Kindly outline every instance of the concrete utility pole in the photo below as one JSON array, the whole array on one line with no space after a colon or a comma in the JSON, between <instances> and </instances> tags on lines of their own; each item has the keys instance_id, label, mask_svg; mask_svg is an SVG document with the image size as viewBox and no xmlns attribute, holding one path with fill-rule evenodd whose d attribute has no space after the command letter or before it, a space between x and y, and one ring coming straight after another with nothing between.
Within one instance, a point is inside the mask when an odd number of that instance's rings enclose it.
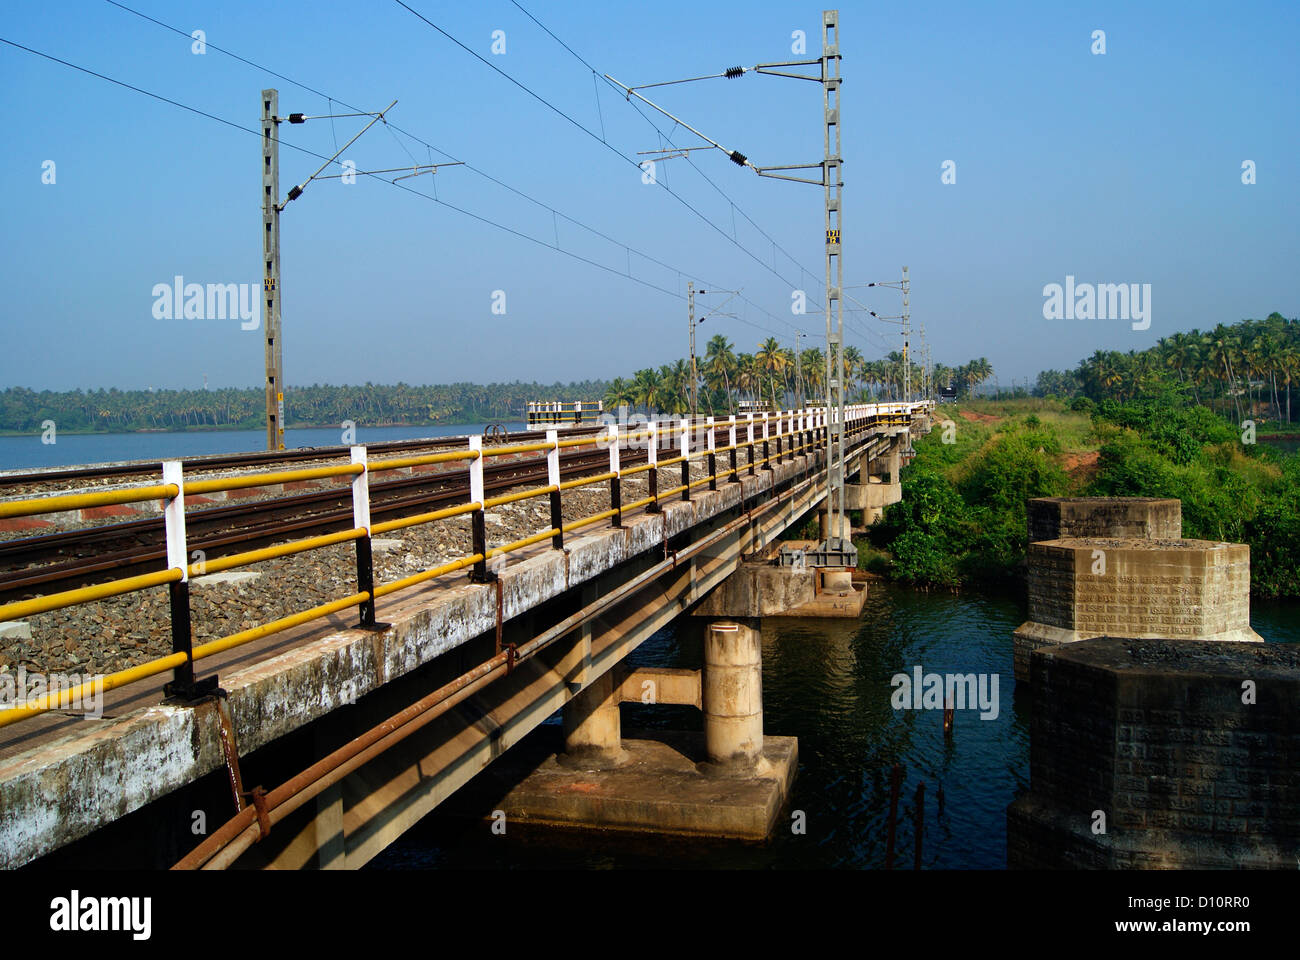
<instances>
[{"instance_id":1,"label":"concrete utility pole","mask_svg":"<svg viewBox=\"0 0 1300 960\"><path fill-rule=\"evenodd\" d=\"M905 402L910 402L912 398L910 347L910 332L909 282L908 267L903 265L903 276L901 286L903 297L903 313L902 317L904 342L903 359L904 394L903 398Z\"/></svg>"},{"instance_id":2,"label":"concrete utility pole","mask_svg":"<svg viewBox=\"0 0 1300 960\"><path fill-rule=\"evenodd\" d=\"M796 406L801 410L804 406L804 393L801 363L801 353L800 340L802 335L801 331L796 330L795 335L795 354L797 403Z\"/></svg>"},{"instance_id":3,"label":"concrete utility pole","mask_svg":"<svg viewBox=\"0 0 1300 960\"><path fill-rule=\"evenodd\" d=\"M278 151L278 90L265 88L262 93L263 164L262 168L263 204L263 233L262 240L264 271L265 398L267 433L267 450L284 450L282 349L280 336L281 318L279 200L278 177L279 170Z\"/></svg>"},{"instance_id":4,"label":"concrete utility pole","mask_svg":"<svg viewBox=\"0 0 1300 960\"><path fill-rule=\"evenodd\" d=\"M384 110L377 113L352 113L311 116L296 112L282 118L278 113L278 90L265 88L262 92L262 127L263 141L262 174L264 288L267 442L268 450L284 450L284 394L282 358L280 270L280 214L288 203L300 197L311 182L318 179L342 179L346 182L354 182L356 177L401 172L392 182L427 173L436 173L439 166L463 165L463 162L363 171L345 168L344 174L322 176L323 171L396 105L396 99ZM373 119L300 184L292 187L283 202L279 201L278 129L281 122L300 124L315 119L349 118L364 116Z\"/></svg>"},{"instance_id":5,"label":"concrete utility pole","mask_svg":"<svg viewBox=\"0 0 1300 960\"><path fill-rule=\"evenodd\" d=\"M688 281L688 321L689 329L690 373L691 378L690 391L691 411L692 421L697 417L697 384L698 380L696 364L695 337L695 331L696 325L694 307L694 288L693 281ZM702 295L707 291L701 291Z\"/></svg>"}]
</instances>

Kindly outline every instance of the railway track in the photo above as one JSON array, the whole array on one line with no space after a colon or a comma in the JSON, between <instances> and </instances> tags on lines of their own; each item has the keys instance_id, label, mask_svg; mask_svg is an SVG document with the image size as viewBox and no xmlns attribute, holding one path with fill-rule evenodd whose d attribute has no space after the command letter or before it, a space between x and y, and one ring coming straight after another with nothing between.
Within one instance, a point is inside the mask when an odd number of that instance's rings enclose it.
<instances>
[{"instance_id":1,"label":"railway track","mask_svg":"<svg viewBox=\"0 0 1300 960\"><path fill-rule=\"evenodd\" d=\"M164 521L160 515L0 542L0 604L155 570L166 560ZM188 545L211 559L258 548L277 542L349 529L353 522L350 489L343 487L186 511ZM370 488L372 520L395 519L468 501L468 471L460 466L373 483ZM0 475L0 491L8 487L16 496L29 496L42 491L16 488L73 482L80 484L157 477L162 464L150 461L29 474ZM291 451L194 458L182 462L187 473L256 468L263 472L272 466L347 457L348 446L307 448ZM495 492L519 486L544 484L547 478L546 457L541 455L487 464L484 468L485 490ZM565 481L608 471L608 452L576 450L561 454L561 475ZM383 442L367 446L368 453L377 455L464 447L464 436ZM645 450L625 450L621 458L624 468L647 462ZM545 430L511 434L510 444L544 441ZM591 435L604 427L566 429L567 437ZM720 446L727 443L727 425L715 424L715 438Z\"/></svg>"},{"instance_id":2,"label":"railway track","mask_svg":"<svg viewBox=\"0 0 1300 960\"><path fill-rule=\"evenodd\" d=\"M128 463L97 465L45 471L0 473L0 490L29 485L35 488L45 485L72 482L120 481L135 477L156 478L162 469L162 461L134 461ZM298 448L294 450L257 452L189 458L181 460L184 472L252 469L273 467L278 464L290 464L347 457L351 448L346 445ZM410 453L417 450L438 450L465 446L466 436L453 436L379 442L367 445L368 455L378 457L391 453ZM508 443L528 443L545 441L545 431L524 431L509 434ZM565 430L565 437L589 435L602 427L578 427ZM492 439L493 444L507 442L504 436Z\"/></svg>"},{"instance_id":3,"label":"railway track","mask_svg":"<svg viewBox=\"0 0 1300 960\"><path fill-rule=\"evenodd\" d=\"M163 518L159 516L90 528L0 542L0 602L9 602L158 569L166 556ZM212 559L286 540L349 529L353 522L350 488L345 487L191 511L186 518L189 546ZM455 468L374 483L371 487L371 515L373 520L395 519L467 501L469 490L467 470ZM523 485L546 483L546 457L531 458L489 464L484 468L485 491L499 491ZM609 461L606 451L572 451L561 455L561 475L565 480L606 472ZM646 461L645 452L628 451L623 460L629 465Z\"/></svg>"}]
</instances>

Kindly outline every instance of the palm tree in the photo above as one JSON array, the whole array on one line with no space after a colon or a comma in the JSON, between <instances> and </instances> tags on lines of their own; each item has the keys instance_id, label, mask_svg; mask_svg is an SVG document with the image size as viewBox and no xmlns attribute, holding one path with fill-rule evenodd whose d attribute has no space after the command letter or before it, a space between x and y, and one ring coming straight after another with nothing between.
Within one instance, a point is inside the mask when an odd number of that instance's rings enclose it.
<instances>
[{"instance_id":1,"label":"palm tree","mask_svg":"<svg viewBox=\"0 0 1300 960\"><path fill-rule=\"evenodd\" d=\"M777 379L782 376L789 360L775 337L769 337L761 344L755 356L755 361L762 375L766 377L771 387L771 394L773 405L777 407L776 390Z\"/></svg>"},{"instance_id":2,"label":"palm tree","mask_svg":"<svg viewBox=\"0 0 1300 960\"><path fill-rule=\"evenodd\" d=\"M661 378L657 372L649 367L635 372L631 388L634 399L634 403L640 406L647 412L657 412L662 389Z\"/></svg>"},{"instance_id":3,"label":"palm tree","mask_svg":"<svg viewBox=\"0 0 1300 960\"><path fill-rule=\"evenodd\" d=\"M720 333L710 338L707 345L703 371L706 385L715 392L720 389L724 392L728 409L732 409L731 396L731 380L736 368L736 358L729 340Z\"/></svg>"}]
</instances>

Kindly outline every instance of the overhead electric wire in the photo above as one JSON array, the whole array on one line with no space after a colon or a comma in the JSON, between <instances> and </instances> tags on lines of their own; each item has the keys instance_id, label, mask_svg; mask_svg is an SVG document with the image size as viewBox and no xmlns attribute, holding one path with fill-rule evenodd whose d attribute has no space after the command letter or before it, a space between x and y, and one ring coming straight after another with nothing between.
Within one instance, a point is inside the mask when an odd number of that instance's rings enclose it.
<instances>
[{"instance_id":1,"label":"overhead electric wire","mask_svg":"<svg viewBox=\"0 0 1300 960\"><path fill-rule=\"evenodd\" d=\"M538 206L576 226L646 261L669 271L697 281L705 286L720 286L707 279L667 263L609 235L503 181L466 161L460 160L445 150L385 119L385 125L411 160L415 159L397 137L399 133L456 162L496 185ZM628 278L683 300L685 295L637 278L629 272L621 272L561 248L462 209L439 199L436 195L430 197L420 191L409 191L475 218L587 263L598 266L614 275ZM360 108L309 85L242 56L211 42L205 42L207 49L213 50L325 99L356 111ZM177 34L188 42L193 39L189 33L114 0L106 0L109 4ZM745 301L771 319L780 322L786 322L758 304L742 296ZM775 331L747 319L737 317L741 322L774 335L780 335ZM317 157L322 156L281 140L285 145ZM214 116L222 122L244 130L249 129ZM126 84L121 84L143 93L154 95ZM183 104L175 104L192 110Z\"/></svg>"},{"instance_id":2,"label":"overhead electric wire","mask_svg":"<svg viewBox=\"0 0 1300 960\"><path fill-rule=\"evenodd\" d=\"M696 172L740 213L752 226L793 264L816 283L824 287L824 282L820 280L772 237L755 221L714 181L690 159L689 155L683 156ZM599 79L603 79L608 86L614 86L603 74L516 0L511 0L514 6L523 13ZM627 101L646 122L674 149L680 149L642 109L640 104L632 103L629 98ZM718 77L727 76L719 73Z\"/></svg>"},{"instance_id":3,"label":"overhead electric wire","mask_svg":"<svg viewBox=\"0 0 1300 960\"><path fill-rule=\"evenodd\" d=\"M517 79L509 74L401 0L393 1L430 27L551 110L622 159L640 170L641 166L633 157L629 157L570 115ZM733 237L727 234L724 229L706 216L682 196L657 179L655 184L661 187L699 218L765 269L772 273L788 286L791 282ZM794 329L794 325L778 317L772 317Z\"/></svg>"},{"instance_id":4,"label":"overhead electric wire","mask_svg":"<svg viewBox=\"0 0 1300 960\"><path fill-rule=\"evenodd\" d=\"M620 277L628 279L678 299L685 298L678 292L613 268L576 253L556 247L550 243L476 213L409 187L363 171L355 171L358 176L369 176L398 189L433 202L491 226ZM0 37L0 42L86 74L114 84L260 138L261 132L191 106L43 52ZM319 159L328 160L328 156L281 140L282 145ZM777 334L772 330L742 319L747 324Z\"/></svg>"}]
</instances>

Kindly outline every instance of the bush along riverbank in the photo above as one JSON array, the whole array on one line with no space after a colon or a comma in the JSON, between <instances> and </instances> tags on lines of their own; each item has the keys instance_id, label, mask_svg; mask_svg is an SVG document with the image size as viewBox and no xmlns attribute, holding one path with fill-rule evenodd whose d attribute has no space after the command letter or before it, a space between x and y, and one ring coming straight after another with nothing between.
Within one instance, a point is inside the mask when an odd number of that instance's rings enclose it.
<instances>
[{"instance_id":1,"label":"bush along riverbank","mask_svg":"<svg viewBox=\"0 0 1300 960\"><path fill-rule=\"evenodd\" d=\"M1204 408L1186 405L1173 393L1122 403L1077 398L1070 405L1054 400L980 401L938 408L933 432L915 442L917 458L902 471L903 499L870 528L864 552L870 568L900 582L930 587L1022 588L1027 545L1026 500L1043 496L1134 496L1173 497L1182 500L1183 536L1189 538L1250 544L1252 592L1257 597L1300 598L1300 457L1256 443Z\"/></svg>"}]
</instances>

